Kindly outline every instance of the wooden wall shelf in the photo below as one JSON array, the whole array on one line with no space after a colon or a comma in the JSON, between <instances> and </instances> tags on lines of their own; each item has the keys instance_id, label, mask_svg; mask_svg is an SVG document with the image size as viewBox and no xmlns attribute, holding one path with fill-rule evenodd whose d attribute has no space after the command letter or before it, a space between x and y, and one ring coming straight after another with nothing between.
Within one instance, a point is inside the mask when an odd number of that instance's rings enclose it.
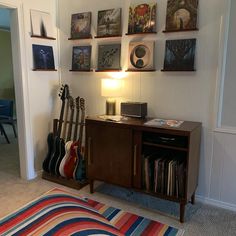
<instances>
[{"instance_id":1,"label":"wooden wall shelf","mask_svg":"<svg viewBox=\"0 0 236 236\"><path fill-rule=\"evenodd\" d=\"M165 72L195 72L196 70L195 69L187 70L171 70L163 69L160 71Z\"/></svg>"},{"instance_id":2,"label":"wooden wall shelf","mask_svg":"<svg viewBox=\"0 0 236 236\"><path fill-rule=\"evenodd\" d=\"M68 40L79 40L92 39L93 38L92 35L89 35L87 36L75 38L68 38Z\"/></svg>"},{"instance_id":3,"label":"wooden wall shelf","mask_svg":"<svg viewBox=\"0 0 236 236\"><path fill-rule=\"evenodd\" d=\"M55 69L32 69L32 71L58 71Z\"/></svg>"},{"instance_id":4,"label":"wooden wall shelf","mask_svg":"<svg viewBox=\"0 0 236 236\"><path fill-rule=\"evenodd\" d=\"M126 33L125 35L129 36L130 35L142 35L153 34L157 34L157 32L141 32L139 33Z\"/></svg>"},{"instance_id":5,"label":"wooden wall shelf","mask_svg":"<svg viewBox=\"0 0 236 236\"><path fill-rule=\"evenodd\" d=\"M93 72L93 69L87 70L72 70L72 69L68 71L73 72Z\"/></svg>"},{"instance_id":6,"label":"wooden wall shelf","mask_svg":"<svg viewBox=\"0 0 236 236\"><path fill-rule=\"evenodd\" d=\"M118 35L112 35L98 36L93 37L97 39L102 38L109 38L122 37L122 35L120 34Z\"/></svg>"},{"instance_id":7,"label":"wooden wall shelf","mask_svg":"<svg viewBox=\"0 0 236 236\"><path fill-rule=\"evenodd\" d=\"M192 31L196 31L200 30L197 28L193 28L195 29L190 29L176 30L165 30L161 32L166 33L180 32L185 32Z\"/></svg>"},{"instance_id":8,"label":"wooden wall shelf","mask_svg":"<svg viewBox=\"0 0 236 236\"><path fill-rule=\"evenodd\" d=\"M35 35L31 35L32 38L37 38L51 40L56 40L56 38L52 37L39 36Z\"/></svg>"},{"instance_id":9,"label":"wooden wall shelf","mask_svg":"<svg viewBox=\"0 0 236 236\"><path fill-rule=\"evenodd\" d=\"M122 69L96 69L95 72L118 72L122 71Z\"/></svg>"}]
</instances>

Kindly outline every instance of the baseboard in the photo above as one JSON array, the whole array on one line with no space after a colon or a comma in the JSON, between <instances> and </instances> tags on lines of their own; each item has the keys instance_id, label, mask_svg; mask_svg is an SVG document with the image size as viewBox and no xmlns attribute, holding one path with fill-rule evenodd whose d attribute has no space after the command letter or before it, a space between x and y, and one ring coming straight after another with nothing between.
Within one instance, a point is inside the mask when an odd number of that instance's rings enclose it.
<instances>
[{"instance_id":1,"label":"baseboard","mask_svg":"<svg viewBox=\"0 0 236 236\"><path fill-rule=\"evenodd\" d=\"M232 204L216 200L208 198L198 195L196 195L196 200L202 203L217 207L229 210L234 211L236 212L236 204Z\"/></svg>"}]
</instances>

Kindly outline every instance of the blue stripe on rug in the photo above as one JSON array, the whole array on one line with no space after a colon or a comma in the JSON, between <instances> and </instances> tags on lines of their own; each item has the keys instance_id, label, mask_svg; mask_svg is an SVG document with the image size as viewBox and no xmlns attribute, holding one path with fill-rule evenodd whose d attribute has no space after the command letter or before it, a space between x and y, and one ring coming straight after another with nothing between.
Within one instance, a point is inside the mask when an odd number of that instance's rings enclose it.
<instances>
[{"instance_id":1,"label":"blue stripe on rug","mask_svg":"<svg viewBox=\"0 0 236 236\"><path fill-rule=\"evenodd\" d=\"M106 216L107 220L111 221L109 220L111 220L121 211L119 209L115 209L107 218Z\"/></svg>"},{"instance_id":2,"label":"blue stripe on rug","mask_svg":"<svg viewBox=\"0 0 236 236\"><path fill-rule=\"evenodd\" d=\"M137 219L132 225L126 233L125 235L131 235L132 233L136 228L137 226L138 228L138 226L142 221L144 218L145 217L138 217Z\"/></svg>"}]
</instances>

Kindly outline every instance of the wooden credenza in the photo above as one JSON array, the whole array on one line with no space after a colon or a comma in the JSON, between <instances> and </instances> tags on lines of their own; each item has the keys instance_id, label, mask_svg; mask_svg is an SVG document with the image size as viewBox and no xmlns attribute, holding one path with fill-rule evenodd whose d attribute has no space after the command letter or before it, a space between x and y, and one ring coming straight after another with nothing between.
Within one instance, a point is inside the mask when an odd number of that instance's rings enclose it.
<instances>
[{"instance_id":1,"label":"wooden credenza","mask_svg":"<svg viewBox=\"0 0 236 236\"><path fill-rule=\"evenodd\" d=\"M179 127L170 127L168 126L154 127L143 125L147 120L140 119L126 118L118 122L114 122L101 119L97 117L86 117L86 150L85 154L87 162L88 177L90 184L90 190L92 194L94 190L93 185L95 180L99 180L108 183L144 192L166 200L178 202L180 205L180 222L184 222L185 205L190 201L194 204L196 190L198 181L201 129L201 123L197 122L184 121ZM170 170L168 167L172 159L176 163ZM181 163L182 169L179 168Z\"/></svg>"}]
</instances>

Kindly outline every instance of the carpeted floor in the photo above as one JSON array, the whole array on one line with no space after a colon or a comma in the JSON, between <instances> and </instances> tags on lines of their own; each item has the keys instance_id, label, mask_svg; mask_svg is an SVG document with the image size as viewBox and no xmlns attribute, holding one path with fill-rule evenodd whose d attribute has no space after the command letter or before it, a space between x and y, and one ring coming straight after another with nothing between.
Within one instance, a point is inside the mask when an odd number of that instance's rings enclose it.
<instances>
[{"instance_id":1,"label":"carpeted floor","mask_svg":"<svg viewBox=\"0 0 236 236\"><path fill-rule=\"evenodd\" d=\"M79 191L71 189L43 180L39 178L32 181L26 181L19 178L19 166L17 141L9 128L8 130L11 144L5 144L4 138L0 135L0 210L0 218L10 213L55 187L58 187L84 196L106 204L136 214L185 230L184 236L232 236L236 235L236 213L229 211L197 203L193 206L189 204L186 211L186 222L182 224L178 222L178 206L174 203L163 201L153 197L128 191L124 189L95 182L95 193L90 195L88 185Z\"/></svg>"}]
</instances>

